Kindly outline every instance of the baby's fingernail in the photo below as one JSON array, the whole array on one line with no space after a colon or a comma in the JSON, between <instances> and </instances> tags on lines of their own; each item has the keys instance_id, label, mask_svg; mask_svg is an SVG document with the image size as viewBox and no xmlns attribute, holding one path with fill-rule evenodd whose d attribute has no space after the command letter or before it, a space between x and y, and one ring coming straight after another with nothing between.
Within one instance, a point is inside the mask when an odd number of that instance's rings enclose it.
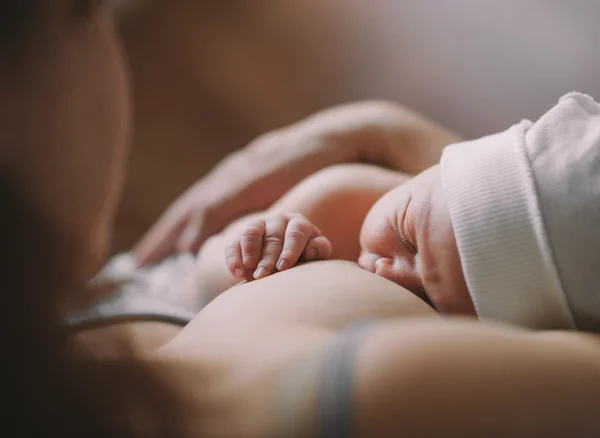
<instances>
[{"instance_id":1,"label":"baby's fingernail","mask_svg":"<svg viewBox=\"0 0 600 438\"><path fill-rule=\"evenodd\" d=\"M308 261L316 260L318 257L318 250L315 248L313 248L309 250L308 249L305 259Z\"/></svg>"},{"instance_id":2,"label":"baby's fingernail","mask_svg":"<svg viewBox=\"0 0 600 438\"><path fill-rule=\"evenodd\" d=\"M236 278L240 279L244 277L244 271L240 268L235 268L234 270L234 274Z\"/></svg>"},{"instance_id":3,"label":"baby's fingernail","mask_svg":"<svg viewBox=\"0 0 600 438\"><path fill-rule=\"evenodd\" d=\"M282 271L289 268L290 264L288 260L284 259L283 259L279 261L277 265L277 269L280 271Z\"/></svg>"},{"instance_id":4,"label":"baby's fingernail","mask_svg":"<svg viewBox=\"0 0 600 438\"><path fill-rule=\"evenodd\" d=\"M253 276L256 280L266 277L267 273L267 271L265 267L259 267L255 272Z\"/></svg>"}]
</instances>

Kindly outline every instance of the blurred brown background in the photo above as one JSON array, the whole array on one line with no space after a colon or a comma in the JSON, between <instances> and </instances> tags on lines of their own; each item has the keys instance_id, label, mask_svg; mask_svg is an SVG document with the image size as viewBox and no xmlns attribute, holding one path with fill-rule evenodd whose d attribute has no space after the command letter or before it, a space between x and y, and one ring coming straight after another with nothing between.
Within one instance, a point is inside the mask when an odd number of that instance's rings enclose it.
<instances>
[{"instance_id":1,"label":"blurred brown background","mask_svg":"<svg viewBox=\"0 0 600 438\"><path fill-rule=\"evenodd\" d=\"M129 178L117 225L116 250L128 249L176 196L229 152L263 132L294 121L324 107L349 101L371 98L392 99L409 106L471 138L500 130L523 118L535 118L553 105L561 94L577 89L600 98L600 26L600 2L596 0L403 0L135 0L122 13L122 30L131 65L136 110L134 139Z\"/></svg>"}]
</instances>

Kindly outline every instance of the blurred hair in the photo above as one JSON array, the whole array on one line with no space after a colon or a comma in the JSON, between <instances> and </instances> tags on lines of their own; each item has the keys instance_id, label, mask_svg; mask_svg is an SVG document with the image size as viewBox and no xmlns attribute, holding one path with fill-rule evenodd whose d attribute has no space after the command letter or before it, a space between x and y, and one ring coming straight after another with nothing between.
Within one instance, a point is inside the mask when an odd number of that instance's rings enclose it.
<instances>
[{"instance_id":1,"label":"blurred hair","mask_svg":"<svg viewBox=\"0 0 600 438\"><path fill-rule=\"evenodd\" d=\"M4 57L19 57L26 53L30 41L38 35L41 28L48 22L44 19L50 14L52 4L57 0L1 0L0 5L0 54ZM64 0L69 8L66 9L70 16L77 20L84 21L92 15L107 0Z\"/></svg>"},{"instance_id":2,"label":"blurred hair","mask_svg":"<svg viewBox=\"0 0 600 438\"><path fill-rule=\"evenodd\" d=\"M0 372L0 403L2 407L2 429L20 437L59 436L63 438L76 437L140 437L150 430L159 436L177 437L178 413L182 403L158 373L135 357L133 348L127 339L105 338L103 346L108 351L120 351L122 359L102 359L102 351L88 352L70 341L68 330L61 323L62 313L78 300L76 294L85 294L83 285L76 284L68 271L73 260L71 246L60 236L53 232L53 227L30 206L15 179L0 174L0 202L4 213L0 218L0 266L2 315L0 319L0 344L3 348ZM136 424L136 419L144 422Z\"/></svg>"},{"instance_id":3,"label":"blurred hair","mask_svg":"<svg viewBox=\"0 0 600 438\"><path fill-rule=\"evenodd\" d=\"M24 50L35 31L37 21L44 13L46 6L44 0L3 0L0 4L0 53L4 58L8 55L13 56L17 56Z\"/></svg>"},{"instance_id":4,"label":"blurred hair","mask_svg":"<svg viewBox=\"0 0 600 438\"><path fill-rule=\"evenodd\" d=\"M178 414L181 402L159 372L135 356L133 347L127 339L104 339L106 351L119 350L124 359L104 359L101 351L88 352L71 341L68 331L62 322L64 312L85 296L85 284L78 283L73 268L82 249L58 232L59 228L39 213L30 202L24 184L0 162L0 243L0 303L2 311L0 318L0 344L2 351L0 374L1 433L21 437L141 437L149 434L177 438ZM55 0L3 0L0 4L0 69L11 69L23 52L29 49L28 45L47 9Z\"/></svg>"}]
</instances>

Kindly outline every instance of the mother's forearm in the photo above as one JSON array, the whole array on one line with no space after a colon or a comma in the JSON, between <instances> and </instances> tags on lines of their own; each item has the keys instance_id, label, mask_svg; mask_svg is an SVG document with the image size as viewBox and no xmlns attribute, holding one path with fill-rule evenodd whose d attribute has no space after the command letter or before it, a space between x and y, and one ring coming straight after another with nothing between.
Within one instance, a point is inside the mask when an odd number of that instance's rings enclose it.
<instances>
[{"instance_id":1,"label":"mother's forearm","mask_svg":"<svg viewBox=\"0 0 600 438\"><path fill-rule=\"evenodd\" d=\"M461 141L461 137L457 134L413 111L396 103L380 101L370 103L369 117L373 120L366 125L367 128L359 144L359 155L361 160L377 164L410 174L417 174L438 163L444 146Z\"/></svg>"},{"instance_id":2,"label":"mother's forearm","mask_svg":"<svg viewBox=\"0 0 600 438\"><path fill-rule=\"evenodd\" d=\"M244 214L266 209L296 184L308 176L322 169L335 164L358 161L357 149L349 145L338 147L320 141L308 139L306 143L293 137L305 134L292 132L296 127L284 128L291 131L284 134L280 131L272 132L261 137L243 149L233 153L216 166L213 170L200 184L205 185L208 203L217 205L226 219L232 220Z\"/></svg>"},{"instance_id":3,"label":"mother's forearm","mask_svg":"<svg viewBox=\"0 0 600 438\"><path fill-rule=\"evenodd\" d=\"M224 221L229 221L248 213L266 209L301 180L324 168L338 164L362 161L362 144L365 135L371 135L371 130L364 125L370 122L371 103L355 103L332 108L320 112L297 123L261 136L244 148L231 154L223 160L200 182L206 194L206 203L219 210Z\"/></svg>"},{"instance_id":4,"label":"mother's forearm","mask_svg":"<svg viewBox=\"0 0 600 438\"><path fill-rule=\"evenodd\" d=\"M457 135L413 112L397 104L380 101L367 101L335 107L318 113L298 123L262 136L244 148L230 155L217 165L210 174L199 183L203 188L206 204L219 212L219 223L227 223L245 214L266 209L302 179L324 168L338 164L356 162L369 162L410 174L415 174L439 162L441 151L446 145L460 140Z\"/></svg>"}]
</instances>

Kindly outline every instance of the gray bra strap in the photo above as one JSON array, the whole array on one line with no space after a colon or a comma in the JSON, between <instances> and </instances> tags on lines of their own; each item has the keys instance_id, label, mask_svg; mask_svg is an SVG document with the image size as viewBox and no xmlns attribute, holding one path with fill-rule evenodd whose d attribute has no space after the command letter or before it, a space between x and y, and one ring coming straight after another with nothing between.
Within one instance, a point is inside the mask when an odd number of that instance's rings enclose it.
<instances>
[{"instance_id":1,"label":"gray bra strap","mask_svg":"<svg viewBox=\"0 0 600 438\"><path fill-rule=\"evenodd\" d=\"M72 327L78 329L124 321L143 320L158 321L185 325L194 318L206 303L199 290L194 294L186 293L188 284L186 283L195 270L195 259L192 255L184 254L168 258L157 265L147 268L136 268L133 256L129 254L123 254L112 259L99 275L92 282L90 287L106 291L107 297L90 308L68 317L66 323Z\"/></svg>"},{"instance_id":2,"label":"gray bra strap","mask_svg":"<svg viewBox=\"0 0 600 438\"><path fill-rule=\"evenodd\" d=\"M314 435L319 438L344 438L352 436L354 374L356 355L364 335L374 324L375 320L362 320L346 327L318 354L303 358L283 376L274 406L273 424L270 436L274 438L297 438Z\"/></svg>"},{"instance_id":3,"label":"gray bra strap","mask_svg":"<svg viewBox=\"0 0 600 438\"><path fill-rule=\"evenodd\" d=\"M357 351L368 329L374 326L374 320L363 320L346 327L329 346L323 358L318 393L316 417L317 437L322 438L350 438L352 434L352 424L354 416L354 379Z\"/></svg>"},{"instance_id":4,"label":"gray bra strap","mask_svg":"<svg viewBox=\"0 0 600 438\"><path fill-rule=\"evenodd\" d=\"M164 322L183 326L190 322L198 313L195 308L187 308L182 305L168 300L163 297L150 295L132 287L123 287L109 298L98 303L89 309L66 317L66 324L74 329L82 329L122 322L139 321L151 321Z\"/></svg>"}]
</instances>

